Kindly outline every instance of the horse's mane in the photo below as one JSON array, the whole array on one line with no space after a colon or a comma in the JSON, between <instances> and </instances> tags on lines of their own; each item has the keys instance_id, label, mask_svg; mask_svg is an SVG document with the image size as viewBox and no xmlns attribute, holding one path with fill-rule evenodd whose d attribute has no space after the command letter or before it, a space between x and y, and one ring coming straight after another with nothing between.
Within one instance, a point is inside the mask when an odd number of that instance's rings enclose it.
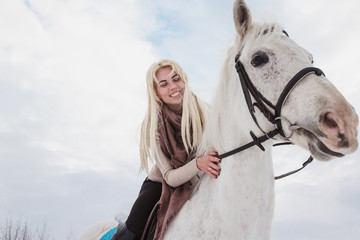
<instances>
[{"instance_id":1,"label":"horse's mane","mask_svg":"<svg viewBox=\"0 0 360 240\"><path fill-rule=\"evenodd\" d=\"M239 108L243 110L238 112L238 121L244 124L240 124L249 126L252 124L244 121L252 121L251 118L244 117L247 113L248 109L243 107L242 103L244 103L243 96L238 96L240 86L235 68L234 60L237 53L239 53L245 44L255 42L260 38L266 37L270 37L272 33L276 32L283 31L281 26L275 23L262 23L264 24L254 23L251 27L251 31L249 31L244 40L240 39L239 35L236 35L233 45L228 48L220 74L220 79L215 96L212 102L202 139L198 147L197 152L198 157L203 155L207 152L212 150L221 151L228 150L223 141L217 141L218 139L222 139L221 129L219 128L222 118L221 116L225 114L234 114L228 111L225 103L227 98L231 95L237 97L231 103L227 103L233 108ZM200 181L194 189L195 192L201 181ZM242 131L249 131L245 129Z\"/></svg>"},{"instance_id":2,"label":"horse's mane","mask_svg":"<svg viewBox=\"0 0 360 240\"><path fill-rule=\"evenodd\" d=\"M220 138L221 134L218 127L221 120L220 115L224 111L223 99L229 95L229 88L234 94L237 93L240 86L238 81L233 81L237 76L236 74L234 61L236 54L240 52L244 44L249 43L256 42L257 39L264 37L269 37L273 33L278 31L282 32L282 27L275 23L270 24L266 23L260 24L254 23L243 41L237 34L234 43L228 50L220 73L220 80L218 84L218 87L209 112L209 116L204 133L203 139L198 148L198 156L202 155L211 148L222 150L224 146L219 142L215 142L212 140ZM231 89L228 85L232 85ZM242 102L242 99L238 100ZM228 104L234 104L233 102Z\"/></svg>"}]
</instances>

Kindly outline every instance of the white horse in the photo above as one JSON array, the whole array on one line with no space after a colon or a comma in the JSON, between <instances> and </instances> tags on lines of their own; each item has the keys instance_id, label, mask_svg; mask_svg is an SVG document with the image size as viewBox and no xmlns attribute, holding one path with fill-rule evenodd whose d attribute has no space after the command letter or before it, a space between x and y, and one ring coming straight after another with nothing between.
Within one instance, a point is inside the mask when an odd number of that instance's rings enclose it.
<instances>
[{"instance_id":1,"label":"white horse","mask_svg":"<svg viewBox=\"0 0 360 240\"><path fill-rule=\"evenodd\" d=\"M354 152L357 148L357 132L358 118L353 108L319 70L312 68L312 56L288 37L286 33L279 25L253 23L250 12L243 0L236 0L233 9L235 26L237 34L234 45L229 49L222 71L222 75L202 140L198 150L199 156L215 148L220 154L254 141L250 131L258 137L270 132L276 134L278 130L293 143L306 149L318 160L327 160ZM245 150L223 159L221 164L222 172L219 178L215 180L204 174L190 200L185 204L169 226L164 239L250 239L257 240L270 238L270 231L274 208L274 179L271 148L273 143L283 138L278 134L263 143L264 151L255 145ZM249 87L254 89L255 95L261 96L258 105L264 105L270 114L269 120L277 122L276 127L258 110L251 116L246 99L251 100L250 107L256 101L254 97L248 94L248 90L242 88L235 65L235 59L238 54L237 67L242 74L242 79L249 77ZM99 239L90 234L78 239ZM296 74L305 68L306 73Z\"/></svg>"}]
</instances>

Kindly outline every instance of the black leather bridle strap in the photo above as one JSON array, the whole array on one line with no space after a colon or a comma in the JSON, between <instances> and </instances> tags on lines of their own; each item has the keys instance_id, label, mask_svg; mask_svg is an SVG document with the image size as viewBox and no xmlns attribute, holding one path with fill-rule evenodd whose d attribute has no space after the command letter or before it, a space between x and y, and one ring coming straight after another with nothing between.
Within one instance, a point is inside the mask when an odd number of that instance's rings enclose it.
<instances>
[{"instance_id":1,"label":"black leather bridle strap","mask_svg":"<svg viewBox=\"0 0 360 240\"><path fill-rule=\"evenodd\" d=\"M264 134L262 137L256 137L254 133L250 130L250 134L253 139L253 141L233 150L232 150L216 156L221 159L235 154L256 145L263 151L266 149L260 144L275 136L278 134L286 138L281 125L281 110L288 96L299 81L312 72L319 76L325 74L320 69L313 67L308 67L301 70L291 79L283 90L275 106L258 91L251 81L243 65L239 59L240 57L240 52L235 58L235 66L238 73L244 95L249 111L255 123ZM263 131L259 124L255 115L255 111L254 106L256 106L271 123L276 124L277 128L267 133ZM293 171L275 177L275 180L283 178L293 174L305 168L308 164L312 162L313 158L311 155L307 161L303 163L302 167ZM271 112L265 104L274 110L274 114ZM251 96L255 99L255 103L252 103Z\"/></svg>"},{"instance_id":2,"label":"black leather bridle strap","mask_svg":"<svg viewBox=\"0 0 360 240\"><path fill-rule=\"evenodd\" d=\"M264 132L260 126L258 122L254 113L255 112L254 105L258 108L268 121L276 125L279 130L281 136L285 137L282 127L281 122L282 121L277 119L281 116L281 111L284 104L289 95L298 82L304 78L307 74L313 73L319 76L324 74L321 69L313 67L307 67L299 71L288 83L283 90L275 106L259 92L253 84L240 60L240 52L235 58L235 66L238 73L244 95L249 111L254 121L259 128ZM254 99L255 103L252 102L251 95ZM270 111L268 107L270 107L274 112Z\"/></svg>"},{"instance_id":3,"label":"black leather bridle strap","mask_svg":"<svg viewBox=\"0 0 360 240\"><path fill-rule=\"evenodd\" d=\"M256 137L254 133L251 131L250 133L251 137L252 135L253 141L248 143L233 150L229 151L217 156L218 158L222 159L235 154L256 145L257 146L263 151L265 151L265 148L260 144L280 133L277 131L279 130L275 129L260 137Z\"/></svg>"},{"instance_id":4,"label":"black leather bridle strap","mask_svg":"<svg viewBox=\"0 0 360 240\"><path fill-rule=\"evenodd\" d=\"M307 75L311 73L315 73L318 77L325 74L318 68L312 67L308 67L301 70L291 79L283 90L278 100L274 110L275 110L275 116L277 117L281 117L281 111L284 104L289 95L299 81L305 77ZM281 120L277 121L276 122L277 128L279 129L280 133L280 135L285 137L285 135L282 128L281 121Z\"/></svg>"},{"instance_id":5,"label":"black leather bridle strap","mask_svg":"<svg viewBox=\"0 0 360 240\"><path fill-rule=\"evenodd\" d=\"M257 90L251 81L243 65L239 59L240 54L238 54L235 59L235 66L238 73L242 88L247 105L250 113L254 121L260 129L264 132L260 126L254 114L255 111L254 106L256 106L268 120L269 121L274 124L276 123L275 117L273 113L267 108L262 99L265 99ZM253 105L250 94L252 95L255 100L255 102ZM268 99L265 102L269 103ZM273 107L272 103L270 106Z\"/></svg>"},{"instance_id":6,"label":"black leather bridle strap","mask_svg":"<svg viewBox=\"0 0 360 240\"><path fill-rule=\"evenodd\" d=\"M269 132L260 137L256 137L252 131L250 133L253 139L253 141L239 147L235 149L216 156L217 157L221 159L228 157L242 151L247 149L253 146L257 146L263 151L265 151L265 148L260 144L271 138L275 136L279 133L277 129L274 130ZM313 161L313 157L311 155L306 162L303 163L301 168L294 170L278 176L275 176L274 179L277 180L281 179L296 173L300 171ZM281 144L292 144L288 142L284 143Z\"/></svg>"},{"instance_id":7,"label":"black leather bridle strap","mask_svg":"<svg viewBox=\"0 0 360 240\"><path fill-rule=\"evenodd\" d=\"M313 161L313 157L311 156L310 156L307 161L306 161L303 163L301 168L297 169L281 175L274 177L275 181L276 180L289 176L298 172L304 168Z\"/></svg>"}]
</instances>

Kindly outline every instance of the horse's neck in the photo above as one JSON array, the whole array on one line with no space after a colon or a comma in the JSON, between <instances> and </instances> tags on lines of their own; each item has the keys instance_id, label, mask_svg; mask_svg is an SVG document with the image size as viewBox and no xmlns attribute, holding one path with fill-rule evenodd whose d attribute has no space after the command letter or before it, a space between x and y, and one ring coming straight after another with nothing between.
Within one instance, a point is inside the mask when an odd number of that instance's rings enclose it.
<instances>
[{"instance_id":1,"label":"horse's neck","mask_svg":"<svg viewBox=\"0 0 360 240\"><path fill-rule=\"evenodd\" d=\"M251 117L243 96L240 82L237 75L232 75L224 71L223 78L220 82L215 97L207 124L204 132L203 143L200 145L203 152L200 151L203 155L204 151L217 150L221 155L221 152L232 150L234 148L251 140L249 132L251 131L258 133L259 131Z\"/></svg>"},{"instance_id":2,"label":"horse's neck","mask_svg":"<svg viewBox=\"0 0 360 240\"><path fill-rule=\"evenodd\" d=\"M267 150L264 152L255 146L227 158L222 159L221 165L222 169L220 177L215 180L206 175L202 180L200 187L200 192L211 192L212 196L218 204L222 211L220 218L227 218L231 217L233 222L244 222L247 217L241 216L251 209L255 213L249 215L249 222L257 221L251 218L256 217L262 214L265 216L272 215L273 193L273 174L271 156L271 142L263 143ZM248 111L239 82L234 79L227 81L225 79L220 82L219 90L216 95L215 100L208 124L204 132L205 143L208 151L214 149L221 153L228 151L252 141L249 132L252 131L259 135L259 130L254 123ZM230 219L221 219L228 223ZM233 215L232 211L240 212Z\"/></svg>"},{"instance_id":3,"label":"horse's neck","mask_svg":"<svg viewBox=\"0 0 360 240\"><path fill-rule=\"evenodd\" d=\"M217 239L231 239L235 236L245 236L244 239L267 239L262 236L267 236L271 226L271 220L273 215L274 195L274 184L271 157L271 149L263 152L256 147L253 147L238 154L222 159L221 165L222 169L219 177L214 179L207 175L204 175L200 182L199 188L197 192L197 197L193 199L199 215L208 216L208 219L215 219L217 228L221 229L221 236ZM199 227L203 229L214 228L212 221L203 221ZM201 205L196 205L196 202Z\"/></svg>"}]
</instances>

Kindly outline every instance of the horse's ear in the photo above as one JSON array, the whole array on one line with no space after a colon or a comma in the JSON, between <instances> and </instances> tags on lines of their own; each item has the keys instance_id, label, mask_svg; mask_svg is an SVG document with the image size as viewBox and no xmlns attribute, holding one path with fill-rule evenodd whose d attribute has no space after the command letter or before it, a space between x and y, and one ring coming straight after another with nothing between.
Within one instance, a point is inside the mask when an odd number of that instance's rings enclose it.
<instances>
[{"instance_id":1,"label":"horse's ear","mask_svg":"<svg viewBox=\"0 0 360 240\"><path fill-rule=\"evenodd\" d=\"M243 0L235 0L233 8L233 16L234 20L235 28L237 32L240 36L242 38L244 37L248 29L250 28L252 20L251 17L250 11L246 4Z\"/></svg>"}]
</instances>

